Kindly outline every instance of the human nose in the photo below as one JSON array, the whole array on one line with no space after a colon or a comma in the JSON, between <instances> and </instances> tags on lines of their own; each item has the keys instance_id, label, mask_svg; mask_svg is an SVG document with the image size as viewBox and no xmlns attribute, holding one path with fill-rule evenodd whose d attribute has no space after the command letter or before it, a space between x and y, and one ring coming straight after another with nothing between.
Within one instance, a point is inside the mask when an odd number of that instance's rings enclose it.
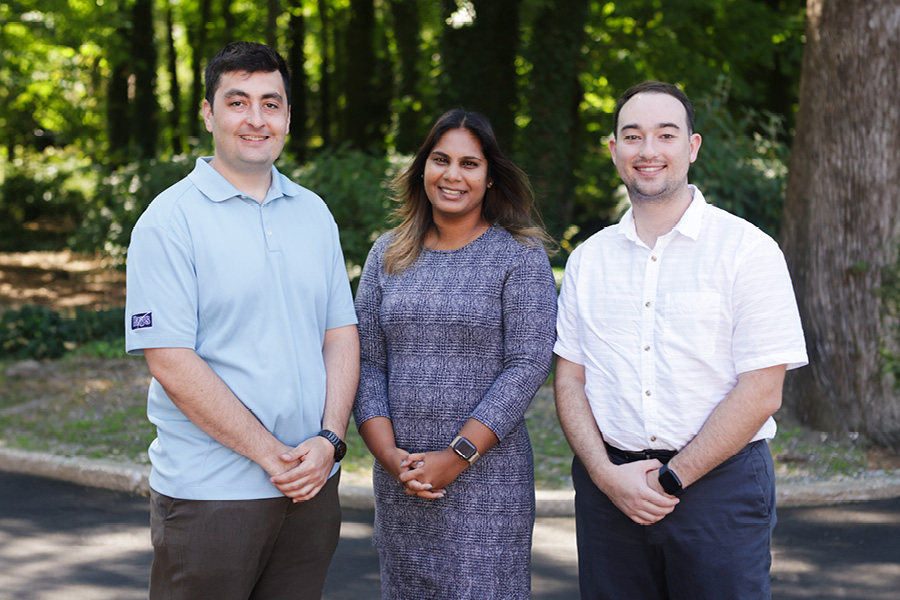
<instances>
[{"instance_id":1,"label":"human nose","mask_svg":"<svg viewBox=\"0 0 900 600\"><path fill-rule=\"evenodd\" d=\"M645 137L641 144L640 151L640 156L646 158L651 158L657 155L657 152L654 145L652 137Z\"/></svg>"},{"instance_id":2,"label":"human nose","mask_svg":"<svg viewBox=\"0 0 900 600\"><path fill-rule=\"evenodd\" d=\"M444 171L443 176L445 179L452 180L458 180L460 177L460 173L459 166L454 163L450 163Z\"/></svg>"},{"instance_id":3,"label":"human nose","mask_svg":"<svg viewBox=\"0 0 900 600\"><path fill-rule=\"evenodd\" d=\"M249 125L256 127L260 127L264 124L264 120L262 114L262 108L258 106L252 104L246 114L246 120Z\"/></svg>"}]
</instances>

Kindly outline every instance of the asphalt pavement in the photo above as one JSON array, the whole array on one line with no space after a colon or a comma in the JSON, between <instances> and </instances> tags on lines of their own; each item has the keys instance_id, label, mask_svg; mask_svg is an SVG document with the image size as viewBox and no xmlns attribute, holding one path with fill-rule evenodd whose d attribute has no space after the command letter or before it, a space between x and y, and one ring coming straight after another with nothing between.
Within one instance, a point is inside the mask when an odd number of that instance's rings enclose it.
<instances>
[{"instance_id":1,"label":"asphalt pavement","mask_svg":"<svg viewBox=\"0 0 900 600\"><path fill-rule=\"evenodd\" d=\"M128 600L146 598L148 572L152 554L149 539L148 498L28 475L0 471L0 600ZM773 545L773 597L777 600L819 599L898 600L900 591L900 498L828 506L780 509ZM371 545L372 512L368 510L346 510L341 540L326 583L325 600L364 600L378 598L378 559ZM574 522L571 517L540 517L535 524L532 581L534 600L574 600L578 598Z\"/></svg>"}]
</instances>

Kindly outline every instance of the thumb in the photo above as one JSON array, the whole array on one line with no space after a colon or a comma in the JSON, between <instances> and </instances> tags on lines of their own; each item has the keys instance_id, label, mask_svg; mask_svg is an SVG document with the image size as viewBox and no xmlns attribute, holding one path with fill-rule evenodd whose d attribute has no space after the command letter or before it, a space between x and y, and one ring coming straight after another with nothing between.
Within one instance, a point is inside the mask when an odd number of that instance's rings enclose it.
<instances>
[{"instance_id":1,"label":"thumb","mask_svg":"<svg viewBox=\"0 0 900 600\"><path fill-rule=\"evenodd\" d=\"M308 449L304 448L302 444L280 455L281 460L285 462L292 462L300 460L308 453Z\"/></svg>"}]
</instances>

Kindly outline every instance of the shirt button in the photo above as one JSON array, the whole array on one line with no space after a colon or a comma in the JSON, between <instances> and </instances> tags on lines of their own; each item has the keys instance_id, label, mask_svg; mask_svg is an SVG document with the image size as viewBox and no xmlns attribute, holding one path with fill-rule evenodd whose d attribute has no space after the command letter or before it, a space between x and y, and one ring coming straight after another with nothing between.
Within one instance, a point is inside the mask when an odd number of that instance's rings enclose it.
<instances>
[{"instance_id":1,"label":"shirt button","mask_svg":"<svg viewBox=\"0 0 900 600\"><path fill-rule=\"evenodd\" d=\"M649 397L649 396L653 395L652 394L650 390L646 390L648 391L645 391L645 395Z\"/></svg>"},{"instance_id":2,"label":"shirt button","mask_svg":"<svg viewBox=\"0 0 900 600\"><path fill-rule=\"evenodd\" d=\"M272 231L270 230L268 230L267 233L268 236L272 236Z\"/></svg>"},{"instance_id":3,"label":"shirt button","mask_svg":"<svg viewBox=\"0 0 900 600\"><path fill-rule=\"evenodd\" d=\"M645 302L645 307L650 307L651 303L652 302L649 301Z\"/></svg>"},{"instance_id":4,"label":"shirt button","mask_svg":"<svg viewBox=\"0 0 900 600\"><path fill-rule=\"evenodd\" d=\"M651 256L651 261L656 262L658 259L655 255L653 256Z\"/></svg>"},{"instance_id":5,"label":"shirt button","mask_svg":"<svg viewBox=\"0 0 900 600\"><path fill-rule=\"evenodd\" d=\"M657 440L656 436L651 436L650 441L653 442L657 441Z\"/></svg>"},{"instance_id":6,"label":"shirt button","mask_svg":"<svg viewBox=\"0 0 900 600\"><path fill-rule=\"evenodd\" d=\"M644 347L644 351L648 351L650 350L650 346L649 345Z\"/></svg>"}]
</instances>

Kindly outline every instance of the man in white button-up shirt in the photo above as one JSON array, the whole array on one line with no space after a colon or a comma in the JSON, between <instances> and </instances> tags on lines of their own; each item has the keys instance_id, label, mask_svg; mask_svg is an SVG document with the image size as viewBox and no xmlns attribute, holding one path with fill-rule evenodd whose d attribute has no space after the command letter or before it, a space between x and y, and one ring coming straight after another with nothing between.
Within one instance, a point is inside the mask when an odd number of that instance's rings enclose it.
<instances>
[{"instance_id":1,"label":"man in white button-up shirt","mask_svg":"<svg viewBox=\"0 0 900 600\"><path fill-rule=\"evenodd\" d=\"M560 297L555 385L559 418L576 457L573 463L582 598L769 598L770 538L775 523L774 480L771 457L765 441L776 433L772 414L780 407L784 372L808 362L799 316L784 258L776 243L751 224L706 203L700 191L688 183L689 165L697 159L702 137L693 130L693 108L685 95L672 85L650 81L631 88L617 103L610 153L633 204L620 222L595 234L575 250L569 260Z\"/></svg>"}]
</instances>

